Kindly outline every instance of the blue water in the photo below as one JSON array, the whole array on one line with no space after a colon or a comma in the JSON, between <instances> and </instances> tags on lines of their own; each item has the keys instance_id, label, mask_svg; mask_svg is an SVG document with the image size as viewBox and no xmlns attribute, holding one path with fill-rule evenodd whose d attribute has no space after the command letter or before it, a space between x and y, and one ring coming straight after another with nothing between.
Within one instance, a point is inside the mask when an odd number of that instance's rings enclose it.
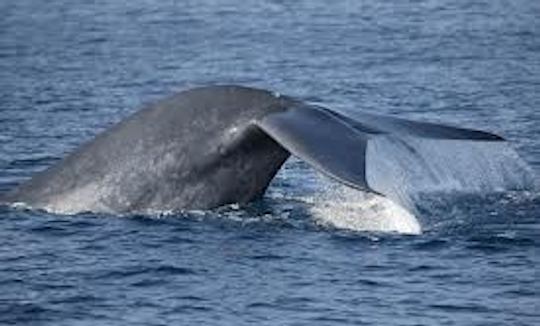
<instances>
[{"instance_id":1,"label":"blue water","mask_svg":"<svg viewBox=\"0 0 540 326\"><path fill-rule=\"evenodd\" d=\"M215 83L236 83L270 89L324 105L448 123L493 131L507 138L538 175L540 163L540 2L528 0L500 1L447 1L314 1L106 1L50 1L20 0L0 2L0 191L5 191L55 162L78 145L146 103L184 88ZM423 231L421 235L357 231L321 223L294 200L271 196L249 206L162 216L117 216L86 214L67 216L0 207L0 324L71 325L408 325L540 325L540 282L538 273L540 240L540 195L539 191L440 195L420 201L417 208ZM272 191L294 193L297 188L283 176L272 185ZM285 166L288 175L301 180L305 167L294 161Z\"/></svg>"}]
</instances>

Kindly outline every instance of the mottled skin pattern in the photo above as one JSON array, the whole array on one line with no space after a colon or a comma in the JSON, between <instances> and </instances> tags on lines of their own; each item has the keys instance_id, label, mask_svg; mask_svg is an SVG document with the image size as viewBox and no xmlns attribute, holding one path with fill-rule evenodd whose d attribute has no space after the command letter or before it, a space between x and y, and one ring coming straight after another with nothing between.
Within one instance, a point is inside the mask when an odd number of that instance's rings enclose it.
<instances>
[{"instance_id":1,"label":"mottled skin pattern","mask_svg":"<svg viewBox=\"0 0 540 326\"><path fill-rule=\"evenodd\" d=\"M290 154L252 123L266 114L283 110L295 101L265 91L233 86L217 86L201 88L183 92L144 108L129 118L103 133L71 154L58 164L37 175L7 195L7 201L27 203L32 207L62 212L93 211L118 212L187 209L206 209L229 203L245 203L263 194L268 184Z\"/></svg>"}]
</instances>

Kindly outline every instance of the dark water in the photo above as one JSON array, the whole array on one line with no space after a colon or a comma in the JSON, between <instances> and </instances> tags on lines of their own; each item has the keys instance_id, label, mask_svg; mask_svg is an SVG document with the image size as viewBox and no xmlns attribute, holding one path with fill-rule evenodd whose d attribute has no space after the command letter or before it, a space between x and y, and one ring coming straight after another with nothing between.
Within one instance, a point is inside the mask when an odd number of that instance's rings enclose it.
<instances>
[{"instance_id":1,"label":"dark water","mask_svg":"<svg viewBox=\"0 0 540 326\"><path fill-rule=\"evenodd\" d=\"M511 140L520 154L539 173L540 161L540 1L332 1L200 1L0 1L0 188L2 192L60 159L75 146L134 111L141 104L190 86L218 83L237 83L271 89L328 105L456 124L495 131ZM249 325L540 325L539 237L540 193L531 191L518 193L439 196L418 204L424 233L416 236L352 231L321 224L288 199L269 198L249 206L157 217L92 215L64 216L0 207L0 324L75 325L165 325L170 324ZM294 184L275 182L274 190L294 191ZM294 163L287 166L289 176L303 172Z\"/></svg>"}]
</instances>

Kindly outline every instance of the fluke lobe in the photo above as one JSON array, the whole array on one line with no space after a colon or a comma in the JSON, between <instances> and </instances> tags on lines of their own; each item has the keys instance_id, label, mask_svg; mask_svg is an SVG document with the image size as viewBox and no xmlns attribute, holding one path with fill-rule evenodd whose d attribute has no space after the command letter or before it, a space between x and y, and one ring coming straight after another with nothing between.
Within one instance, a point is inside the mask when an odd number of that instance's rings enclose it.
<instances>
[{"instance_id":1,"label":"fluke lobe","mask_svg":"<svg viewBox=\"0 0 540 326\"><path fill-rule=\"evenodd\" d=\"M388 137L399 140L413 138L417 139L504 142L501 137L484 132L363 113L346 114L259 89L237 86L210 86L183 91L144 108L77 149L57 164L33 177L5 195L2 201L9 203L20 202L34 208L64 213L75 213L85 211L119 213L211 208L232 203L245 203L262 196L269 183L288 157L293 154L330 178L357 189L385 194L388 188L379 186L369 178L370 171L367 165L368 148L373 140Z\"/></svg>"}]
</instances>

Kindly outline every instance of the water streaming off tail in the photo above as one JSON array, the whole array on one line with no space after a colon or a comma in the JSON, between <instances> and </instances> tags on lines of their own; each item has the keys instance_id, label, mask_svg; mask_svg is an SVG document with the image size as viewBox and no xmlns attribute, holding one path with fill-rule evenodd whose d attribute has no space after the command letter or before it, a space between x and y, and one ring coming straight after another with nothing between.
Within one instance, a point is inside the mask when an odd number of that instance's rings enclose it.
<instances>
[{"instance_id":1,"label":"water streaming off tail","mask_svg":"<svg viewBox=\"0 0 540 326\"><path fill-rule=\"evenodd\" d=\"M488 193L511 190L527 190L535 188L535 180L534 173L526 163L522 160L509 143L501 141L476 141L427 139L385 136L375 138L369 141L366 157L366 177L371 188L399 202L421 193L448 192L473 193Z\"/></svg>"}]
</instances>

